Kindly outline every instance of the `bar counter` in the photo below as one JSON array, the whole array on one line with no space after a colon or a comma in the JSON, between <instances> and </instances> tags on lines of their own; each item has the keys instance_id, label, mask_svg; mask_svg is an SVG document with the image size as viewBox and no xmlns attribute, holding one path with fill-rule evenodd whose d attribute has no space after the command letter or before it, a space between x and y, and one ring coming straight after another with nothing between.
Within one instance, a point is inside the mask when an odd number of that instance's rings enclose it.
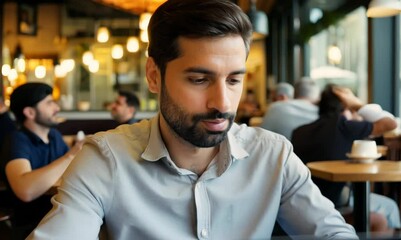
<instances>
[{"instance_id":1,"label":"bar counter","mask_svg":"<svg viewBox=\"0 0 401 240\"><path fill-rule=\"evenodd\" d=\"M106 111L65 111L59 113L58 116L60 119L60 123L56 128L64 135L75 135L78 131L82 130L86 134L93 134L100 131L105 131L117 127L118 123L114 121L111 117L110 112ZM135 116L138 120L147 119L151 118L157 114L157 112L138 112Z\"/></svg>"}]
</instances>

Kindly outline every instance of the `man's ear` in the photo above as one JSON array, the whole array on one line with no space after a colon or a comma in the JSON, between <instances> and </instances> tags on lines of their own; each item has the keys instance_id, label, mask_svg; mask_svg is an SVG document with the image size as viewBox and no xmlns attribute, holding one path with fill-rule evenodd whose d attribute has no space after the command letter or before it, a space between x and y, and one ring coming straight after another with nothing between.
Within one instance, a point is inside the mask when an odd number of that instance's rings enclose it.
<instances>
[{"instance_id":1,"label":"man's ear","mask_svg":"<svg viewBox=\"0 0 401 240\"><path fill-rule=\"evenodd\" d=\"M26 107L23 109L23 113L27 119L34 119L36 114L35 109L32 107Z\"/></svg>"},{"instance_id":2,"label":"man's ear","mask_svg":"<svg viewBox=\"0 0 401 240\"><path fill-rule=\"evenodd\" d=\"M146 76L148 85L150 92L155 93L160 93L161 77L160 71L153 58L151 57L150 56L147 60L146 65Z\"/></svg>"}]
</instances>

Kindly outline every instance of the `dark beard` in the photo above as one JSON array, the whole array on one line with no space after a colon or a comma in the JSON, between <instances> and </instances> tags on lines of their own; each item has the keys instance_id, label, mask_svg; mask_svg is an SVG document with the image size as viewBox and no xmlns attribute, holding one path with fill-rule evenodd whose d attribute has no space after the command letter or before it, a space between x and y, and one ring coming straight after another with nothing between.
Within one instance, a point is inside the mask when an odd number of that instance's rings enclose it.
<instances>
[{"instance_id":1,"label":"dark beard","mask_svg":"<svg viewBox=\"0 0 401 240\"><path fill-rule=\"evenodd\" d=\"M179 105L174 102L168 93L163 80L162 81L160 107L161 113L169 126L176 134L178 136L195 146L203 148L212 147L217 145L226 139L229 130L234 122L235 114L231 113L222 113L216 110L207 113L191 115L184 111ZM200 127L200 122L203 120L212 120L214 119L227 119L229 122L228 127L223 131L210 131Z\"/></svg>"},{"instance_id":2,"label":"dark beard","mask_svg":"<svg viewBox=\"0 0 401 240\"><path fill-rule=\"evenodd\" d=\"M44 119L41 114L39 110L36 109L35 123L36 123L41 126L50 128L55 127L58 125L58 122L52 122L54 121Z\"/></svg>"}]
</instances>

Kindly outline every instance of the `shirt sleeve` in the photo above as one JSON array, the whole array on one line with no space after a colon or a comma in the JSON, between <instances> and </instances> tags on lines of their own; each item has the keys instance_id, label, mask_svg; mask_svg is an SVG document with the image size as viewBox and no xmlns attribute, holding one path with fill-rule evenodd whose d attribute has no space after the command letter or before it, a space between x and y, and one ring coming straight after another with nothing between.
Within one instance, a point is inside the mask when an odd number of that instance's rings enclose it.
<instances>
[{"instance_id":1,"label":"shirt sleeve","mask_svg":"<svg viewBox=\"0 0 401 240\"><path fill-rule=\"evenodd\" d=\"M58 194L52 198L53 208L42 220L36 229L31 234L27 239L98 239L100 228L103 223L103 218L109 206L109 199L113 199L112 174L113 165L93 144L85 144L82 150L81 150L65 172L62 183L58 190Z\"/></svg>"},{"instance_id":2,"label":"shirt sleeve","mask_svg":"<svg viewBox=\"0 0 401 240\"><path fill-rule=\"evenodd\" d=\"M332 202L322 195L319 189L311 180L311 174L309 170L291 150L285 163L283 192L277 220L283 229L290 235L310 235L312 233L318 239L358 239L354 229L351 225L347 224L342 216L335 208Z\"/></svg>"},{"instance_id":3,"label":"shirt sleeve","mask_svg":"<svg viewBox=\"0 0 401 240\"><path fill-rule=\"evenodd\" d=\"M16 132L11 133L9 140L10 142L10 146L7 162L15 159L22 158L30 160L31 158L31 147L30 149L31 144L29 144L30 141L26 135L19 131L14 131Z\"/></svg>"},{"instance_id":4,"label":"shirt sleeve","mask_svg":"<svg viewBox=\"0 0 401 240\"><path fill-rule=\"evenodd\" d=\"M371 134L373 127L373 123L366 121L347 120L343 115L339 121L343 121L339 124L339 127L340 131L350 139L362 139L367 137Z\"/></svg>"}]
</instances>

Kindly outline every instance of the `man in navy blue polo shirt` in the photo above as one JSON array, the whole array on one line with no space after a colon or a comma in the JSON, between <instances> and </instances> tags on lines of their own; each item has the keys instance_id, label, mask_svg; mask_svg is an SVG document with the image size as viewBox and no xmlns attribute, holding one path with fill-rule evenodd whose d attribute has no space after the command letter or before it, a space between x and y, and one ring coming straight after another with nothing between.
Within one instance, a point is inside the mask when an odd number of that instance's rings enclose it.
<instances>
[{"instance_id":1,"label":"man in navy blue polo shirt","mask_svg":"<svg viewBox=\"0 0 401 240\"><path fill-rule=\"evenodd\" d=\"M51 195L45 194L60 178L65 170L82 146L82 141L78 141L70 150L64 141L60 132L53 128L57 123L56 115L60 109L52 96L52 88L47 84L35 82L31 82L20 86L14 90L10 99L11 103L10 108L14 114L20 129L15 131L5 140L2 151L6 156L2 163L2 172L14 198L14 217L12 223L16 234L13 239L24 239L33 229L50 209L51 205L50 201Z\"/></svg>"}]
</instances>

